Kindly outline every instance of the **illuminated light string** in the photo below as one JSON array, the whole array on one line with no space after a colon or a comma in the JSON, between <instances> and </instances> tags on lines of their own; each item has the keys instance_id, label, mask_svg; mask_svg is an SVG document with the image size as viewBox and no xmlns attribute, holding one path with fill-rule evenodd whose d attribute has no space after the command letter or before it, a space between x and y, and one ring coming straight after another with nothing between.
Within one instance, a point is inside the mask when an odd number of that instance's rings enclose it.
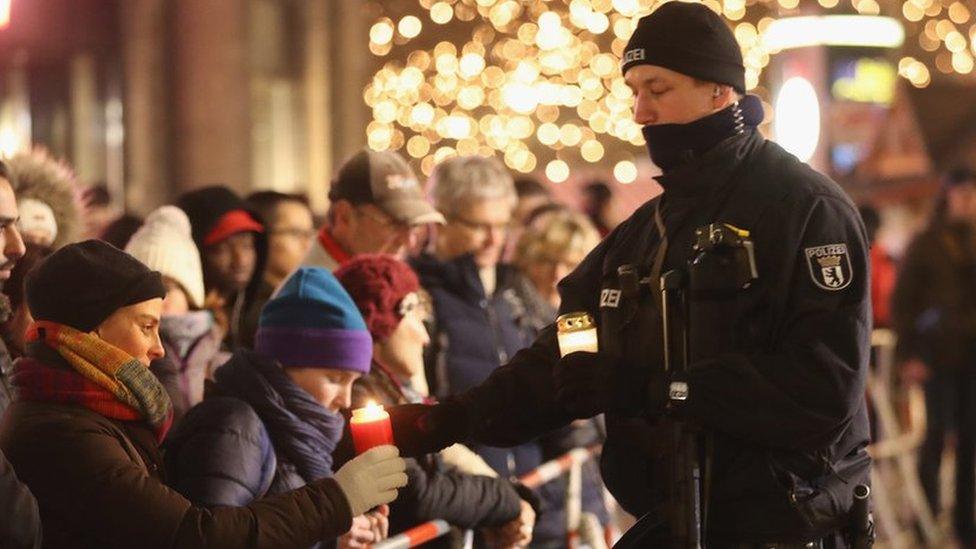
<instances>
[{"instance_id":1,"label":"illuminated light string","mask_svg":"<svg viewBox=\"0 0 976 549\"><path fill-rule=\"evenodd\" d=\"M364 100L374 113L367 130L367 144L374 149L403 150L428 176L438 161L461 154L499 155L511 170L527 173L541 168L552 181L566 181L570 164L612 164L615 178L623 184L636 180L635 158L644 142L640 127L632 119L633 96L619 72L620 57L638 20L660 4L655 0L555 0L531 2L516 0L418 0L419 9L395 14L388 6L369 30L369 50L388 60L364 89ZM855 44L896 47L910 30L933 60L902 58L897 73L919 88L931 82L930 66L945 72L972 72L976 31L967 5L958 1L947 5L941 0L904 0L900 15L904 18L831 16L778 18L774 16L814 0L704 0L704 4L729 20L743 52L747 89L768 99L769 93L759 86L760 76L774 54L785 49L814 44ZM471 35L464 45L442 41L430 48L416 48L411 42L440 34L445 25L462 25ZM863 16L878 16L881 10L877 0L816 0L826 10L847 3Z\"/></svg>"},{"instance_id":2,"label":"illuminated light string","mask_svg":"<svg viewBox=\"0 0 976 549\"><path fill-rule=\"evenodd\" d=\"M0 0L0 31L10 26L11 20L11 8L12 0Z\"/></svg>"}]
</instances>

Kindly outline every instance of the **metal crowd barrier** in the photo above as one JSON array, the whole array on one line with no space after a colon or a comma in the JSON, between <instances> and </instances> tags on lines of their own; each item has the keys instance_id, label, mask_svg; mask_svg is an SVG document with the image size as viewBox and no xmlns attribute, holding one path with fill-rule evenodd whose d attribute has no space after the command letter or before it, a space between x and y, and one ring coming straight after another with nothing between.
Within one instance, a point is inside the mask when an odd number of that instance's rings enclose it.
<instances>
[{"instance_id":1,"label":"metal crowd barrier","mask_svg":"<svg viewBox=\"0 0 976 549\"><path fill-rule=\"evenodd\" d=\"M606 549L608 533L604 532L595 516L591 514L582 512L582 466L589 459L600 452L600 447L577 448L555 459L545 463L518 479L522 484L530 488L536 488L559 477L564 474L568 474L566 505L567 527L567 546L571 549L586 543L591 549ZM417 526L373 545L371 549L408 549L448 534L451 528L444 520L435 520ZM465 533L467 539L465 545L470 547L471 531Z\"/></svg>"},{"instance_id":2,"label":"metal crowd barrier","mask_svg":"<svg viewBox=\"0 0 976 549\"><path fill-rule=\"evenodd\" d=\"M449 524L443 520L439 519L422 524L370 546L374 549L406 549L414 547L445 535L449 533L451 528Z\"/></svg>"},{"instance_id":3,"label":"metal crowd barrier","mask_svg":"<svg viewBox=\"0 0 976 549\"><path fill-rule=\"evenodd\" d=\"M929 547L941 547L944 542L942 533L926 499L917 474L916 451L924 437L926 425L924 396L921 387L913 384L903 387L907 412L907 429L902 427L893 396L896 375L894 359L895 334L889 329L875 329L872 334L872 368L868 375L867 390L876 428L876 440L867 448L873 459L872 480L873 512L878 529L878 546L896 549L919 547L919 540Z\"/></svg>"}]
</instances>

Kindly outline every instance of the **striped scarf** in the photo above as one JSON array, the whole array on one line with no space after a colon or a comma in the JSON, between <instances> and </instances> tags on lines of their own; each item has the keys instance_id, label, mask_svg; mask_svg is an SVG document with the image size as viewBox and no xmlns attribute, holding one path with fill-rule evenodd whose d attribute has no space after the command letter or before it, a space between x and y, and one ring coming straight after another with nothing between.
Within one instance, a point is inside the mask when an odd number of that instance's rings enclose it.
<instances>
[{"instance_id":1,"label":"striped scarf","mask_svg":"<svg viewBox=\"0 0 976 549\"><path fill-rule=\"evenodd\" d=\"M172 408L170 399L164 388L148 368L127 353L97 337L58 323L39 321L31 325L27 332L27 342L40 342L53 349L70 365L71 370L45 364L33 358L21 359L15 364L12 382L18 400L69 403L81 405L106 417L127 421L145 421L154 428L158 441L163 439L172 422Z\"/></svg>"}]
</instances>

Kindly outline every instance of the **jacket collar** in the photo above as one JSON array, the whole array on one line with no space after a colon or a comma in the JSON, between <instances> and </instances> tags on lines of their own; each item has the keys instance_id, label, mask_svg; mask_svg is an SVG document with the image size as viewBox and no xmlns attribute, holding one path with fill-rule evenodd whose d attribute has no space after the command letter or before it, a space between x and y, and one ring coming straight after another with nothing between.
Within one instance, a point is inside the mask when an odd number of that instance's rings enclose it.
<instances>
[{"instance_id":1,"label":"jacket collar","mask_svg":"<svg viewBox=\"0 0 976 549\"><path fill-rule=\"evenodd\" d=\"M227 363L216 371L213 389L217 395L237 398L244 401L252 407L268 431L276 451L286 456L288 461L296 466L301 477L307 481L330 476L332 472L332 454L341 438L344 421L341 415L328 410L315 401L309 394L294 383L277 362L251 351L238 351Z\"/></svg>"},{"instance_id":2,"label":"jacket collar","mask_svg":"<svg viewBox=\"0 0 976 549\"><path fill-rule=\"evenodd\" d=\"M352 254L348 251L337 241L331 233L328 226L323 226L318 234L318 243L329 257L338 265L342 265L347 262L352 258Z\"/></svg>"},{"instance_id":3,"label":"jacket collar","mask_svg":"<svg viewBox=\"0 0 976 549\"><path fill-rule=\"evenodd\" d=\"M478 268L472 255L468 254L446 261L442 261L426 251L410 262L417 273L423 287L427 289L442 288L469 301L477 301L485 299L486 295L478 272ZM494 295L500 295L507 288L511 286L511 282L515 272L512 266L500 263L496 266L497 280L496 289Z\"/></svg>"},{"instance_id":4,"label":"jacket collar","mask_svg":"<svg viewBox=\"0 0 976 549\"><path fill-rule=\"evenodd\" d=\"M655 178L664 190L664 200L694 200L721 191L732 178L735 173L766 141L757 130L748 130L741 134L727 138L697 159Z\"/></svg>"}]
</instances>

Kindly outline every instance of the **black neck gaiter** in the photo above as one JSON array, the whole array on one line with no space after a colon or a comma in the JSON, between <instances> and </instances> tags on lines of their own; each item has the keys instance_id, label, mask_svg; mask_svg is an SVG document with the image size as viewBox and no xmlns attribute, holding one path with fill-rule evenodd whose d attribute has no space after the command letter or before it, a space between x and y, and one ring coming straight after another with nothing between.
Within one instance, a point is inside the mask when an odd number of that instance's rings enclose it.
<instances>
[{"instance_id":1,"label":"black neck gaiter","mask_svg":"<svg viewBox=\"0 0 976 549\"><path fill-rule=\"evenodd\" d=\"M727 138L745 132L746 128L756 128L763 120L763 111L760 99L753 95L747 95L741 100L718 112L687 124L668 124L644 126L642 130L651 159L665 173L700 156Z\"/></svg>"}]
</instances>

